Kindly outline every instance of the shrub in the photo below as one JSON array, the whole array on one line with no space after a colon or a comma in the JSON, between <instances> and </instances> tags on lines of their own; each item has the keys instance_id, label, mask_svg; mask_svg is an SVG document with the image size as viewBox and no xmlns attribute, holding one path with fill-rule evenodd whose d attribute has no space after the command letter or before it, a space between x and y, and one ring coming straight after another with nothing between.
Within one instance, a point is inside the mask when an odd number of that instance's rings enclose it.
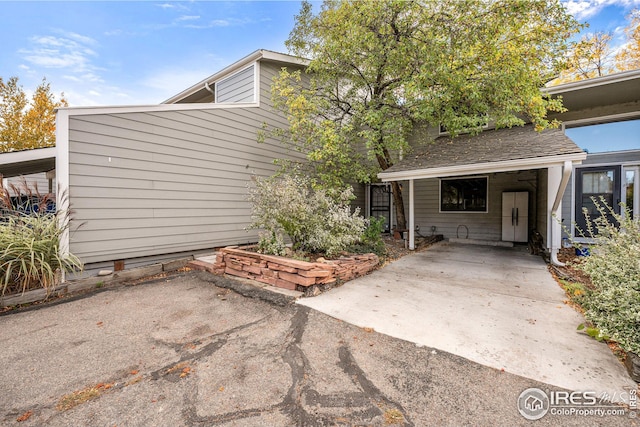
<instances>
[{"instance_id":1,"label":"shrub","mask_svg":"<svg viewBox=\"0 0 640 427\"><path fill-rule=\"evenodd\" d=\"M342 189L313 189L311 181L305 177L290 175L283 175L278 177L264 178L254 178L255 186L249 191L249 200L252 205L252 223L249 228L262 228L266 231L260 235L259 250L276 252L280 251L285 234L291 239L294 251L322 252L329 256L335 255L360 239L365 228L365 220L359 214L359 208L351 213L350 202L354 197L352 188Z\"/></svg>"},{"instance_id":2,"label":"shrub","mask_svg":"<svg viewBox=\"0 0 640 427\"><path fill-rule=\"evenodd\" d=\"M385 218L383 217L378 218L374 217L371 217L366 220L366 227L360 239L356 244L349 247L349 251L357 253L365 253L372 252L379 256L384 256L386 253L386 247L382 238L382 234L384 230Z\"/></svg>"},{"instance_id":3,"label":"shrub","mask_svg":"<svg viewBox=\"0 0 640 427\"><path fill-rule=\"evenodd\" d=\"M638 219L632 219L629 210L624 206L622 215L616 213L602 200L594 200L599 217L592 219L587 216L588 236L593 238L596 244L591 250L591 255L586 257L576 266L590 276L593 284L592 289L587 289L582 302L586 319L598 329L598 337L606 337L616 342L625 350L640 354L640 223ZM614 218L614 224L607 221L607 214Z\"/></svg>"},{"instance_id":4,"label":"shrub","mask_svg":"<svg viewBox=\"0 0 640 427\"><path fill-rule=\"evenodd\" d=\"M0 220L0 286L2 294L24 292L31 289L42 287L48 291L60 281L62 271L68 272L81 269L82 265L78 258L71 254L62 255L59 250L60 238L67 229L69 222L69 212L49 213L44 207L49 205L51 201L51 195L41 195L37 192L27 191L28 197L38 209L32 209L25 212L13 206L9 189L0 186L0 209L2 213Z\"/></svg>"}]
</instances>

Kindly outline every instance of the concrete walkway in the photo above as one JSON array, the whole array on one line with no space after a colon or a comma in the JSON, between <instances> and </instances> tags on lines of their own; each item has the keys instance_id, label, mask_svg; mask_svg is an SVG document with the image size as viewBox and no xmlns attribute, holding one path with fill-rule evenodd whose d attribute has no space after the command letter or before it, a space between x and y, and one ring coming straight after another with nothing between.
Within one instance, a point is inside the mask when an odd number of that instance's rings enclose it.
<instances>
[{"instance_id":1,"label":"concrete walkway","mask_svg":"<svg viewBox=\"0 0 640 427\"><path fill-rule=\"evenodd\" d=\"M472 246L443 242L423 252L406 256L365 277L357 279L317 297L302 299L299 303L361 327L370 327L381 333L456 354L475 362L569 390L592 391L613 401L625 400L625 390L637 387L620 363L605 344L597 342L575 329L585 319L564 302L567 296L551 276L542 258L529 255L523 248L503 248Z\"/></svg>"}]
</instances>

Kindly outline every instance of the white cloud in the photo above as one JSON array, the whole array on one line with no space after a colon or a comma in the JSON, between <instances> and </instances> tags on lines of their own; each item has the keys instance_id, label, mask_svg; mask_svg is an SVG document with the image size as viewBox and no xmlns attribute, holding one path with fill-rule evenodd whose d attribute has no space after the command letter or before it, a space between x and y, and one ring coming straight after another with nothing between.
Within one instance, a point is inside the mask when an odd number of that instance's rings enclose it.
<instances>
[{"instance_id":1,"label":"white cloud","mask_svg":"<svg viewBox=\"0 0 640 427\"><path fill-rule=\"evenodd\" d=\"M22 55L23 59L30 64L46 68L54 68L71 69L76 72L96 71L94 66L93 68L91 58L99 56L93 48L98 45L97 41L91 38L76 33L58 30L53 31L60 36L51 35L35 36L30 38L30 47L25 49L21 49L17 52Z\"/></svg>"},{"instance_id":2,"label":"white cloud","mask_svg":"<svg viewBox=\"0 0 640 427\"><path fill-rule=\"evenodd\" d=\"M191 21L200 19L200 16L194 15L184 15L177 18L177 21Z\"/></svg>"},{"instance_id":3,"label":"white cloud","mask_svg":"<svg viewBox=\"0 0 640 427\"><path fill-rule=\"evenodd\" d=\"M159 4L156 4L156 6L166 10L173 10L171 9L180 10L189 10L189 8L182 3L163 3Z\"/></svg>"},{"instance_id":4,"label":"white cloud","mask_svg":"<svg viewBox=\"0 0 640 427\"><path fill-rule=\"evenodd\" d=\"M640 0L569 0L562 2L568 12L578 20L583 21L599 13L604 8L608 6L619 6L628 9L632 8L635 6L640 6Z\"/></svg>"}]
</instances>

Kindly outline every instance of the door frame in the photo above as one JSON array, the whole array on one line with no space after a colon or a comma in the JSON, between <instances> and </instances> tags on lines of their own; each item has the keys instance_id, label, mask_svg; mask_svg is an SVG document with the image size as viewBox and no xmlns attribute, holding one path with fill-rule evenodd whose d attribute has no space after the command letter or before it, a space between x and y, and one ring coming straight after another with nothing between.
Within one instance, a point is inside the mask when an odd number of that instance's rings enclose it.
<instances>
[{"instance_id":1,"label":"door frame","mask_svg":"<svg viewBox=\"0 0 640 427\"><path fill-rule=\"evenodd\" d=\"M597 165L576 168L574 171L573 181L572 202L571 210L572 214L571 229L571 237L578 242L590 243L592 239L579 236L576 235L578 220L578 215L583 213L578 212L578 201L582 196L582 173L587 172L595 172L607 170L613 170L614 174L613 207L615 213L620 213L620 208L619 204L622 200L623 194L623 165L619 164L601 164ZM580 192L580 198L578 198L578 192Z\"/></svg>"},{"instance_id":2,"label":"door frame","mask_svg":"<svg viewBox=\"0 0 640 427\"><path fill-rule=\"evenodd\" d=\"M374 187L385 187L389 196L389 230L382 231L389 234L392 230L394 225L395 219L395 212L393 200L391 184L389 183L373 183L371 184L367 184L366 188L366 192L365 205L366 203L365 215L367 218L371 218L372 204L372 199L371 194Z\"/></svg>"}]
</instances>

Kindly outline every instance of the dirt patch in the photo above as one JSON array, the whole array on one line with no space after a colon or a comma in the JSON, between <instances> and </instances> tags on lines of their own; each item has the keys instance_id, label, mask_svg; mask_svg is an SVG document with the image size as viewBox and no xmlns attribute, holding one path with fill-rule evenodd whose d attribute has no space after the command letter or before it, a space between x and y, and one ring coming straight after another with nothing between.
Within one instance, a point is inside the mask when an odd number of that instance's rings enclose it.
<instances>
[{"instance_id":1,"label":"dirt patch","mask_svg":"<svg viewBox=\"0 0 640 427\"><path fill-rule=\"evenodd\" d=\"M562 248L558 254L558 260L563 263L565 263L565 267L555 266L550 263L550 268L554 275L559 279L582 284L586 286L593 286L589 276L580 270L577 266L583 261L584 257L577 256L574 248Z\"/></svg>"}]
</instances>

